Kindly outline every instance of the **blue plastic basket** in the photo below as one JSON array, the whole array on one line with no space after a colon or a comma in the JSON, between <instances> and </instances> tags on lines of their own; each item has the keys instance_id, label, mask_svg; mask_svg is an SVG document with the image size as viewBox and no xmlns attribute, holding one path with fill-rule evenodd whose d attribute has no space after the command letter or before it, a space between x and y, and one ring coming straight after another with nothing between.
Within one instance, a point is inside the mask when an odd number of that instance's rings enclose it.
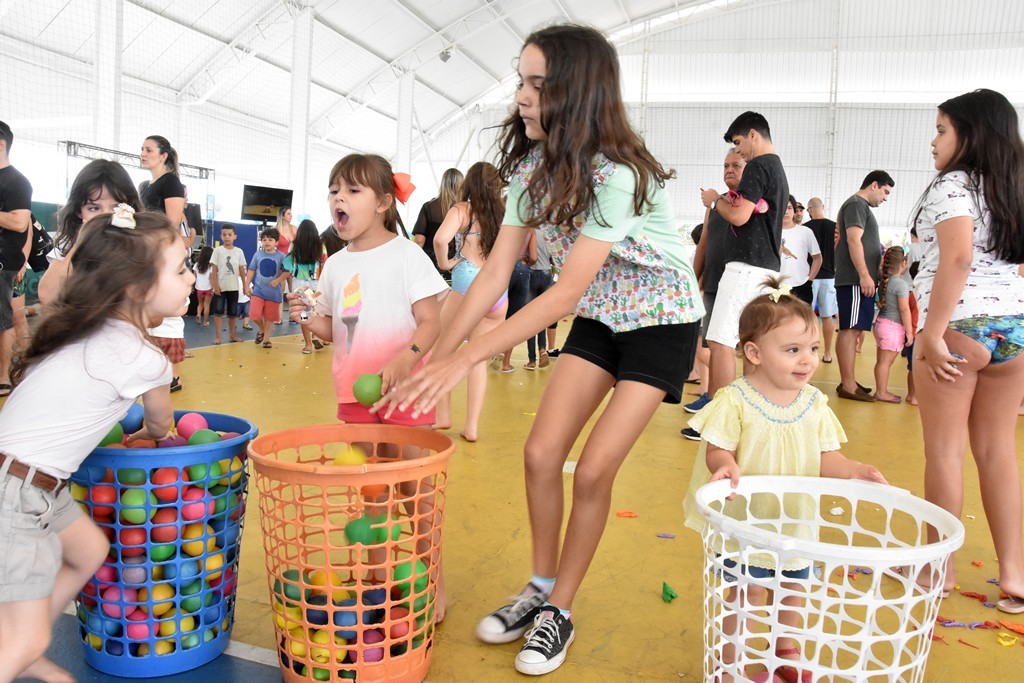
<instances>
[{"instance_id":1,"label":"blue plastic basket","mask_svg":"<svg viewBox=\"0 0 1024 683\"><path fill-rule=\"evenodd\" d=\"M92 667L112 675L135 678L163 676L191 670L219 657L229 642L234 610L234 596L247 489L246 454L248 443L259 431L250 421L229 415L196 411L175 411L175 422L188 412L199 412L213 431L239 433L237 437L202 445L161 448L96 448L71 477L73 494L111 541L111 551L104 565L79 593L78 612L85 660ZM141 423L141 406L133 408L121 423L126 433L136 431ZM176 474L174 482L160 478ZM217 471L226 460L227 470Z\"/></svg>"}]
</instances>

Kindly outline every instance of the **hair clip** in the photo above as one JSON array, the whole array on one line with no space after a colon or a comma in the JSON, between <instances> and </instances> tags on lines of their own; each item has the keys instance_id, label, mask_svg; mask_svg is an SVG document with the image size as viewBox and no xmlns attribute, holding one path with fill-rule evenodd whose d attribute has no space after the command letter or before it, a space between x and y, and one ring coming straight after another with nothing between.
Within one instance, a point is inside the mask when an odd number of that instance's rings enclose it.
<instances>
[{"instance_id":1,"label":"hair clip","mask_svg":"<svg viewBox=\"0 0 1024 683\"><path fill-rule=\"evenodd\" d=\"M394 196L400 201L405 204L416 187L411 181L411 175L404 173L393 173L394 191Z\"/></svg>"},{"instance_id":2,"label":"hair clip","mask_svg":"<svg viewBox=\"0 0 1024 683\"><path fill-rule=\"evenodd\" d=\"M119 228L132 229L136 228L136 222L134 218L135 210L132 206L124 203L119 203L115 208L112 214L111 225Z\"/></svg>"},{"instance_id":3,"label":"hair clip","mask_svg":"<svg viewBox=\"0 0 1024 683\"><path fill-rule=\"evenodd\" d=\"M768 290L767 294L774 303L778 303L782 296L787 296L791 294L792 286L788 284L780 284L778 288Z\"/></svg>"}]
</instances>

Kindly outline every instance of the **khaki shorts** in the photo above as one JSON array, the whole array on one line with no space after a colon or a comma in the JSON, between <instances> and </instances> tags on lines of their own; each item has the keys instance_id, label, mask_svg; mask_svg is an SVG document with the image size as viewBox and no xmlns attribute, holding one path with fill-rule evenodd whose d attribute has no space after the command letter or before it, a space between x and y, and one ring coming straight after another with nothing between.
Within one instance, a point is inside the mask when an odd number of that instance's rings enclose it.
<instances>
[{"instance_id":1,"label":"khaki shorts","mask_svg":"<svg viewBox=\"0 0 1024 683\"><path fill-rule=\"evenodd\" d=\"M716 342L731 348L736 347L739 341L739 319L744 308L754 299L767 291L764 282L769 276L778 277L777 272L739 262L729 262L721 278L715 298L713 311L706 326L705 333L706 340Z\"/></svg>"},{"instance_id":2,"label":"khaki shorts","mask_svg":"<svg viewBox=\"0 0 1024 683\"><path fill-rule=\"evenodd\" d=\"M83 515L66 486L56 495L42 490L4 471L0 479L0 603L43 599L52 593L56 576L62 562L62 546L58 535Z\"/></svg>"}]
</instances>

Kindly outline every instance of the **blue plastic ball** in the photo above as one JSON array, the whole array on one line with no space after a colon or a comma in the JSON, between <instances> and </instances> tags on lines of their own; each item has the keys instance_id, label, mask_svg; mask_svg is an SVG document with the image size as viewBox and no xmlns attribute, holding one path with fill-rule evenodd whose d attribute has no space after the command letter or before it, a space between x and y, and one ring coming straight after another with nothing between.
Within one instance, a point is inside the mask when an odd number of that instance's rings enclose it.
<instances>
[{"instance_id":1,"label":"blue plastic ball","mask_svg":"<svg viewBox=\"0 0 1024 683\"><path fill-rule=\"evenodd\" d=\"M354 610L336 610L333 615L333 621L335 626L340 627L347 627L356 626L358 622L357 612ZM354 640L357 636L356 631L352 630L340 630L336 634L347 640ZM348 607L355 607L357 603L354 599L346 599L336 603L337 606Z\"/></svg>"},{"instance_id":2,"label":"blue plastic ball","mask_svg":"<svg viewBox=\"0 0 1024 683\"><path fill-rule=\"evenodd\" d=\"M112 656L120 656L124 655L124 645L122 641L110 639L106 641L104 646L107 653Z\"/></svg>"},{"instance_id":3,"label":"blue plastic ball","mask_svg":"<svg viewBox=\"0 0 1024 683\"><path fill-rule=\"evenodd\" d=\"M141 403L136 402L132 404L124 418L119 421L126 434L130 434L135 432L142 428L144 417L144 409Z\"/></svg>"},{"instance_id":4,"label":"blue plastic ball","mask_svg":"<svg viewBox=\"0 0 1024 683\"><path fill-rule=\"evenodd\" d=\"M310 597L307 602L312 606L306 609L306 617L309 623L320 626L327 625L329 620L328 610L319 608L325 608L329 600L327 595L321 595L317 594Z\"/></svg>"}]
</instances>

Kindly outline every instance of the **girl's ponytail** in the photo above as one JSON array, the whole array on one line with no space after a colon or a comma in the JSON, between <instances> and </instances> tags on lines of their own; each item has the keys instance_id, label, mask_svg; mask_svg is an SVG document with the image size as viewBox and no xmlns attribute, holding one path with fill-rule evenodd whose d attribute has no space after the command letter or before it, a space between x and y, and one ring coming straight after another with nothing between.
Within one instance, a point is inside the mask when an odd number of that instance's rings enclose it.
<instances>
[{"instance_id":1,"label":"girl's ponytail","mask_svg":"<svg viewBox=\"0 0 1024 683\"><path fill-rule=\"evenodd\" d=\"M880 311L886 307L886 294L888 283L891 277L896 270L905 259L905 254L903 248L894 246L886 250L879 268L877 294L877 305Z\"/></svg>"}]
</instances>

